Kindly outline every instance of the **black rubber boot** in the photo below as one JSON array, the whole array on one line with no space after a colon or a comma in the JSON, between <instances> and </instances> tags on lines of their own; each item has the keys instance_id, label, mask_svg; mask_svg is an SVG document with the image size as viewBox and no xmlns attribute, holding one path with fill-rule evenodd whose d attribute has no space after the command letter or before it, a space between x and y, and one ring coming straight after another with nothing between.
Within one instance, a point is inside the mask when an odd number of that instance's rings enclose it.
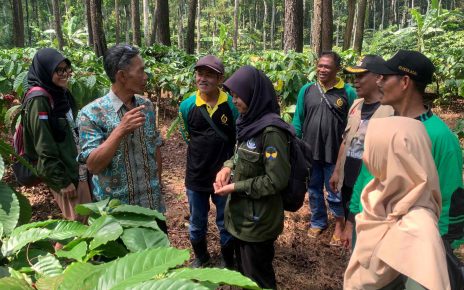
<instances>
[{"instance_id":1,"label":"black rubber boot","mask_svg":"<svg viewBox=\"0 0 464 290\"><path fill-rule=\"evenodd\" d=\"M234 245L233 241L230 241L230 242L223 246L221 246L221 263L220 267L222 268L226 268L232 270L236 269L235 268L234 249Z\"/></svg>"},{"instance_id":2,"label":"black rubber boot","mask_svg":"<svg viewBox=\"0 0 464 290\"><path fill-rule=\"evenodd\" d=\"M210 256L207 250L207 243L206 239L204 239L197 241L193 241L191 240L192 247L195 255L195 258L191 264L192 269L193 268L199 268L207 266L209 262L210 258Z\"/></svg>"}]
</instances>

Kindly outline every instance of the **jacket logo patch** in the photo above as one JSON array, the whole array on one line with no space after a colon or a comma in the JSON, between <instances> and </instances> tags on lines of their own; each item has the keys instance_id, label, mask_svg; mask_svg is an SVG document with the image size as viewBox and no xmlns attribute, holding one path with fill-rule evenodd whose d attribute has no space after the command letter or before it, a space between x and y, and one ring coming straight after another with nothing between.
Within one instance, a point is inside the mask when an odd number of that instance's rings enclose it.
<instances>
[{"instance_id":1,"label":"jacket logo patch","mask_svg":"<svg viewBox=\"0 0 464 290\"><path fill-rule=\"evenodd\" d=\"M38 118L41 120L48 120L48 113L46 112L38 112Z\"/></svg>"},{"instance_id":2,"label":"jacket logo patch","mask_svg":"<svg viewBox=\"0 0 464 290\"><path fill-rule=\"evenodd\" d=\"M226 115L224 113L221 117L221 120L222 124L227 124L228 119Z\"/></svg>"},{"instance_id":3,"label":"jacket logo patch","mask_svg":"<svg viewBox=\"0 0 464 290\"><path fill-rule=\"evenodd\" d=\"M269 160L273 160L276 159L278 154L276 148L272 146L268 146L270 147L266 147L265 152L265 158Z\"/></svg>"},{"instance_id":4,"label":"jacket logo patch","mask_svg":"<svg viewBox=\"0 0 464 290\"><path fill-rule=\"evenodd\" d=\"M343 106L343 102L342 98L338 98L336 101L336 103L337 107L341 108Z\"/></svg>"},{"instance_id":5,"label":"jacket logo patch","mask_svg":"<svg viewBox=\"0 0 464 290\"><path fill-rule=\"evenodd\" d=\"M246 144L247 148L248 148L252 150L256 149L256 144L254 140L255 139L249 139Z\"/></svg>"}]
</instances>

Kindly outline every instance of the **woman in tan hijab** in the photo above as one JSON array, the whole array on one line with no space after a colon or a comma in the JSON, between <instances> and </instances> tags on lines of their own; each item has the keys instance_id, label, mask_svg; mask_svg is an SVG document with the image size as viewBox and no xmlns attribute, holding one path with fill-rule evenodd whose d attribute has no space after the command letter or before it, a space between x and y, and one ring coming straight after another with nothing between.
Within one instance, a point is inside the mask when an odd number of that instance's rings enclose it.
<instances>
[{"instance_id":1,"label":"woman in tan hijab","mask_svg":"<svg viewBox=\"0 0 464 290\"><path fill-rule=\"evenodd\" d=\"M431 153L431 142L423 125L418 120L402 117L391 117L371 120L366 135L363 161L375 178L364 189L361 196L363 212L356 216L356 224L357 242L344 277L344 289L418 289L445 290L450 288L444 247L438 231L437 224L441 207L441 198L437 173Z\"/></svg>"}]
</instances>

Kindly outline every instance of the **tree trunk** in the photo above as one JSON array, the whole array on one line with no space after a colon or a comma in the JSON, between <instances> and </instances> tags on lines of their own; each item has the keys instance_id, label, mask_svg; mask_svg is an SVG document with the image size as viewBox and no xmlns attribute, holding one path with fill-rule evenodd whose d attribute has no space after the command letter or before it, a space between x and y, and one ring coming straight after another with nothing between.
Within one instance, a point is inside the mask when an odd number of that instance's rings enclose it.
<instances>
[{"instance_id":1,"label":"tree trunk","mask_svg":"<svg viewBox=\"0 0 464 290\"><path fill-rule=\"evenodd\" d=\"M358 8L357 21L356 31L353 48L357 53L361 54L362 48L363 37L364 29L365 18L366 12L367 0L360 0L358 4Z\"/></svg>"},{"instance_id":2,"label":"tree trunk","mask_svg":"<svg viewBox=\"0 0 464 290\"><path fill-rule=\"evenodd\" d=\"M262 29L263 39L263 50L265 50L267 49L266 42L267 41L266 36L266 25L268 21L268 5L266 0L263 0L264 8L264 13Z\"/></svg>"},{"instance_id":3,"label":"tree trunk","mask_svg":"<svg viewBox=\"0 0 464 290\"><path fill-rule=\"evenodd\" d=\"M356 0L348 0L347 6L348 12L348 17L345 30L343 44L343 50L346 50L350 48L353 29L354 19L356 7Z\"/></svg>"},{"instance_id":4,"label":"tree trunk","mask_svg":"<svg viewBox=\"0 0 464 290\"><path fill-rule=\"evenodd\" d=\"M158 42L158 6L156 5L154 5L153 10L153 15L154 15L152 23L152 29L150 37L150 45L152 45Z\"/></svg>"},{"instance_id":5,"label":"tree trunk","mask_svg":"<svg viewBox=\"0 0 464 290\"><path fill-rule=\"evenodd\" d=\"M186 51L189 55L194 53L195 45L194 37L195 29L195 21L196 17L197 1L199 0L190 0L189 5L188 23L187 28L187 32L186 39L184 47Z\"/></svg>"},{"instance_id":6,"label":"tree trunk","mask_svg":"<svg viewBox=\"0 0 464 290\"><path fill-rule=\"evenodd\" d=\"M401 28L402 26L403 28L407 26L407 22L408 8L408 2L410 1L406 0L404 2L404 4L402 14L401 24Z\"/></svg>"},{"instance_id":7,"label":"tree trunk","mask_svg":"<svg viewBox=\"0 0 464 290\"><path fill-rule=\"evenodd\" d=\"M130 42L130 38L131 40L130 34L131 28L130 30L131 24L131 17L129 5L125 5L124 7L125 21L126 25L125 34L125 41L128 45Z\"/></svg>"},{"instance_id":8,"label":"tree trunk","mask_svg":"<svg viewBox=\"0 0 464 290\"><path fill-rule=\"evenodd\" d=\"M385 27L385 0L382 0L382 8L381 21L381 25L380 29L384 29Z\"/></svg>"},{"instance_id":9,"label":"tree trunk","mask_svg":"<svg viewBox=\"0 0 464 290\"><path fill-rule=\"evenodd\" d=\"M120 21L120 15L119 0L115 0L115 40L116 44L119 44L120 42L120 26L121 28Z\"/></svg>"},{"instance_id":10,"label":"tree trunk","mask_svg":"<svg viewBox=\"0 0 464 290\"><path fill-rule=\"evenodd\" d=\"M138 0L131 0L131 22L133 35L133 41L132 39L133 44L138 45L136 46L141 46L141 40L140 23L139 2Z\"/></svg>"},{"instance_id":11,"label":"tree trunk","mask_svg":"<svg viewBox=\"0 0 464 290\"><path fill-rule=\"evenodd\" d=\"M284 51L286 52L290 50L293 50L297 52L302 52L303 48L303 14L302 16L303 9L302 0L285 0L285 14L284 37Z\"/></svg>"},{"instance_id":12,"label":"tree trunk","mask_svg":"<svg viewBox=\"0 0 464 290\"><path fill-rule=\"evenodd\" d=\"M142 4L143 10L143 26L144 32L143 30L144 40L144 44L147 46L151 45L150 44L150 31L149 26L150 28L149 21L149 5L148 0L143 0Z\"/></svg>"},{"instance_id":13,"label":"tree trunk","mask_svg":"<svg viewBox=\"0 0 464 290\"><path fill-rule=\"evenodd\" d=\"M235 0L234 3L234 30L233 43L233 47L236 52L238 49L238 28L239 10L239 0Z\"/></svg>"},{"instance_id":14,"label":"tree trunk","mask_svg":"<svg viewBox=\"0 0 464 290\"><path fill-rule=\"evenodd\" d=\"M322 44L322 36L321 38L322 30L322 15L323 3L322 5L323 0L314 0L313 11L312 33L311 40L312 38L312 49L316 55L317 56L319 56L321 52Z\"/></svg>"},{"instance_id":15,"label":"tree trunk","mask_svg":"<svg viewBox=\"0 0 464 290\"><path fill-rule=\"evenodd\" d=\"M321 3L323 3L322 8L322 21L321 48L322 51L332 50L333 42L333 17L332 0L325 0Z\"/></svg>"},{"instance_id":16,"label":"tree trunk","mask_svg":"<svg viewBox=\"0 0 464 290\"><path fill-rule=\"evenodd\" d=\"M103 28L103 18L101 4L101 0L90 0L90 10L93 35L94 45L94 49L97 56L99 57L104 55L107 49L104 31Z\"/></svg>"},{"instance_id":17,"label":"tree trunk","mask_svg":"<svg viewBox=\"0 0 464 290\"><path fill-rule=\"evenodd\" d=\"M86 19L87 23L88 39L88 46L89 46L93 47L94 45L93 34L91 18L91 5L90 0L86 0Z\"/></svg>"},{"instance_id":18,"label":"tree trunk","mask_svg":"<svg viewBox=\"0 0 464 290\"><path fill-rule=\"evenodd\" d=\"M196 41L197 46L196 49L198 55L200 53L201 45L201 0L198 0L197 6L197 43Z\"/></svg>"},{"instance_id":19,"label":"tree trunk","mask_svg":"<svg viewBox=\"0 0 464 290\"><path fill-rule=\"evenodd\" d=\"M389 20L389 24L392 25L396 25L398 22L397 11L396 6L397 0L391 0L390 5L389 13L390 15Z\"/></svg>"},{"instance_id":20,"label":"tree trunk","mask_svg":"<svg viewBox=\"0 0 464 290\"><path fill-rule=\"evenodd\" d=\"M183 18L184 4L184 0L179 0L178 15L179 20L178 25L178 47L181 49L183 49L184 42L183 39Z\"/></svg>"},{"instance_id":21,"label":"tree trunk","mask_svg":"<svg viewBox=\"0 0 464 290\"><path fill-rule=\"evenodd\" d=\"M272 0L272 4L271 21L271 29L270 33L271 43L271 49L274 49L274 41L275 25L275 21L276 11L275 2L276 1Z\"/></svg>"},{"instance_id":22,"label":"tree trunk","mask_svg":"<svg viewBox=\"0 0 464 290\"><path fill-rule=\"evenodd\" d=\"M57 0L52 0L52 6L54 21L54 26L56 35L58 42L58 46L59 50L63 50L63 48L65 44L61 27L61 16L60 12L59 1Z\"/></svg>"},{"instance_id":23,"label":"tree trunk","mask_svg":"<svg viewBox=\"0 0 464 290\"><path fill-rule=\"evenodd\" d=\"M13 0L13 31L14 43L15 47L24 47L25 38L24 33L24 24L21 0Z\"/></svg>"},{"instance_id":24,"label":"tree trunk","mask_svg":"<svg viewBox=\"0 0 464 290\"><path fill-rule=\"evenodd\" d=\"M157 0L157 13L155 17L156 17L157 21L157 29L158 39L160 43L167 46L171 46L170 34L169 17L169 5L168 0Z\"/></svg>"}]
</instances>

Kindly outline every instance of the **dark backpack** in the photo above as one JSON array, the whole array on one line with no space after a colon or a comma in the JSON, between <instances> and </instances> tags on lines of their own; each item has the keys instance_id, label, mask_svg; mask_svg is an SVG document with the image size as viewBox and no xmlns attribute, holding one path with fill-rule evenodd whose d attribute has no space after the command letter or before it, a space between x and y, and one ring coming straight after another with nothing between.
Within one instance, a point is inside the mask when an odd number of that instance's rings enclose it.
<instances>
[{"instance_id":1,"label":"dark backpack","mask_svg":"<svg viewBox=\"0 0 464 290\"><path fill-rule=\"evenodd\" d=\"M20 161L17 157L12 166L13 172L17 181L20 185L27 186L33 186L39 184L42 180L30 169L35 167L37 160L33 160L25 154L24 141L24 128L21 120L17 126L13 138L13 147L16 154L24 160ZM25 95L22 104L19 109L15 116L13 116L13 124L16 124L19 117L24 115L25 108L29 101L35 97L42 96L46 96L53 111L54 105L53 100L51 95L47 91L41 87L36 86L29 89ZM27 166L23 163L29 163L29 166Z\"/></svg>"},{"instance_id":2,"label":"dark backpack","mask_svg":"<svg viewBox=\"0 0 464 290\"><path fill-rule=\"evenodd\" d=\"M284 210L292 212L295 212L303 206L304 201L307 191L310 175L311 165L310 151L306 143L295 136L289 136L289 142L291 171L287 187L281 192Z\"/></svg>"},{"instance_id":3,"label":"dark backpack","mask_svg":"<svg viewBox=\"0 0 464 290\"><path fill-rule=\"evenodd\" d=\"M284 211L296 212L303 206L304 200L307 192L309 179L310 177L311 163L310 150L308 146L304 141L293 135L288 134L289 140L288 147L289 145L289 159L291 167L289 180L286 188L280 192L281 194L283 202ZM262 153L263 142L262 137L264 136L262 135L255 139L259 140L257 146Z\"/></svg>"}]
</instances>

